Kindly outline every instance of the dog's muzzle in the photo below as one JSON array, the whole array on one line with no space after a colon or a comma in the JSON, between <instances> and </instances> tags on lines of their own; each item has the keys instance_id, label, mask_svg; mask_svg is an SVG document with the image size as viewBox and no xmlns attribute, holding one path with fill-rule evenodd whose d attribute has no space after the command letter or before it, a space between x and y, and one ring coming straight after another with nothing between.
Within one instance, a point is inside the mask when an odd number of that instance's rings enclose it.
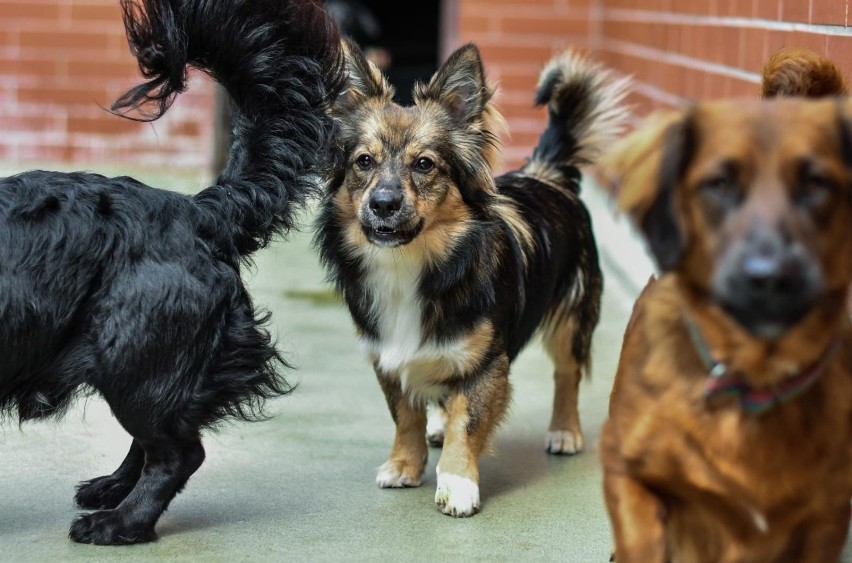
<instances>
[{"instance_id":1,"label":"dog's muzzle","mask_svg":"<svg viewBox=\"0 0 852 563\"><path fill-rule=\"evenodd\" d=\"M823 284L819 266L802 246L794 241L785 241L783 236L776 231L762 230L751 235L742 243L731 248L713 276L712 288L716 301L747 330L760 338L777 338L801 319L815 303Z\"/></svg>"},{"instance_id":2,"label":"dog's muzzle","mask_svg":"<svg viewBox=\"0 0 852 563\"><path fill-rule=\"evenodd\" d=\"M423 226L423 220L416 218L410 205L406 202L402 190L381 187L374 190L361 211L361 224L363 232L370 242L378 246L393 247L400 246L408 243L419 234Z\"/></svg>"}]
</instances>

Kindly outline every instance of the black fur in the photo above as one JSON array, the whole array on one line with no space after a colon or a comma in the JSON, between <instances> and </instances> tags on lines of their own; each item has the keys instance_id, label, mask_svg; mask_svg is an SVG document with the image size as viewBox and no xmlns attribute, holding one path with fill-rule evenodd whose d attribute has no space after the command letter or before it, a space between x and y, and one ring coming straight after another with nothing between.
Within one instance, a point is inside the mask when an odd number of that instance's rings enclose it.
<instances>
[{"instance_id":1,"label":"black fur","mask_svg":"<svg viewBox=\"0 0 852 563\"><path fill-rule=\"evenodd\" d=\"M82 483L75 498L81 507L104 510L80 516L72 525L70 538L83 543L123 544L154 540L156 520L205 458L199 434L229 416L247 420L261 419L264 400L290 391L278 370L284 365L267 332L268 315L256 311L241 279L240 264L292 224L293 206L304 202L315 188L312 182L331 130L326 101L342 87L342 60L337 35L320 6L310 0L122 0L128 40L147 82L124 94L112 108L117 111L155 104L146 119L158 118L185 87L187 66L203 69L224 85L231 97L235 129L230 161L216 183L193 197L148 187L128 177L108 178L96 174L35 171L0 179L0 262L0 414L17 415L20 421L61 415L80 389L100 392L134 442L126 459L114 474Z\"/></svg>"},{"instance_id":2,"label":"black fur","mask_svg":"<svg viewBox=\"0 0 852 563\"><path fill-rule=\"evenodd\" d=\"M663 158L660 169L659 188L657 196L642 219L640 227L646 238L659 267L663 271L668 271L677 267L686 249L686 239L677 219L675 187L682 178L695 152L696 143L693 119L690 113L684 120L671 126L666 133Z\"/></svg>"}]
</instances>

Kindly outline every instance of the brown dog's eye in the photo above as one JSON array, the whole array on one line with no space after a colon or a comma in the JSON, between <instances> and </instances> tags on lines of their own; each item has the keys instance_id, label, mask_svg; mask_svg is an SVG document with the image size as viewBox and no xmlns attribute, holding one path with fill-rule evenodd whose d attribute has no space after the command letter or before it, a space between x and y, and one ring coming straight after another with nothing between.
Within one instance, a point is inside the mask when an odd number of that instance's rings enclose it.
<instances>
[{"instance_id":1,"label":"brown dog's eye","mask_svg":"<svg viewBox=\"0 0 852 563\"><path fill-rule=\"evenodd\" d=\"M742 200L742 192L733 177L726 175L720 175L707 178L700 182L699 187L702 193L719 205L726 208L732 208L737 206Z\"/></svg>"},{"instance_id":2,"label":"brown dog's eye","mask_svg":"<svg viewBox=\"0 0 852 563\"><path fill-rule=\"evenodd\" d=\"M811 174L806 177L795 197L797 203L803 207L817 207L828 200L830 195L837 189L837 184L830 178L821 175Z\"/></svg>"},{"instance_id":3,"label":"brown dog's eye","mask_svg":"<svg viewBox=\"0 0 852 563\"><path fill-rule=\"evenodd\" d=\"M356 164L363 170L368 170L373 167L374 163L373 158L366 154L361 154L356 160Z\"/></svg>"},{"instance_id":4,"label":"brown dog's eye","mask_svg":"<svg viewBox=\"0 0 852 563\"><path fill-rule=\"evenodd\" d=\"M434 167L434 163L431 159L424 157L419 157L415 162L414 167L417 171L422 172L426 172L430 171Z\"/></svg>"}]
</instances>

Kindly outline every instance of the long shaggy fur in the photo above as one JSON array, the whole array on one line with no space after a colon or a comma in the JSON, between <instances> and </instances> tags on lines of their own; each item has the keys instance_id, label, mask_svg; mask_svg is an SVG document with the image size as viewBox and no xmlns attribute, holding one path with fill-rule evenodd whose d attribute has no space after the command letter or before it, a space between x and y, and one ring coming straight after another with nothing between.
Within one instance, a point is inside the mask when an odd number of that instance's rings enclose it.
<instances>
[{"instance_id":1,"label":"long shaggy fur","mask_svg":"<svg viewBox=\"0 0 852 563\"><path fill-rule=\"evenodd\" d=\"M264 400L290 390L279 372L283 364L267 331L268 315L256 311L241 278L240 263L292 224L293 210L315 190L314 178L322 172L318 157L326 149L331 127L326 100L335 96L342 83L342 58L336 33L320 6L309 0L122 0L128 42L147 81L121 96L112 109L153 108L144 119L158 118L185 87L188 67L200 68L225 86L231 98L235 127L230 163L214 184L193 197L153 188L127 177L109 178L94 174L35 171L0 180L0 239L10 242L0 247L0 412L24 421L62 414L78 390L95 390L105 398L119 422L135 439L127 458L115 474L81 484L76 500L82 508L119 508L81 516L70 530L75 541L105 544L131 543L153 539L156 519L204 458L199 433L226 418L260 419Z\"/></svg>"},{"instance_id":2,"label":"long shaggy fur","mask_svg":"<svg viewBox=\"0 0 852 563\"><path fill-rule=\"evenodd\" d=\"M845 78L835 63L823 56L809 50L800 48L785 48L772 55L765 64L762 71L761 98L768 98L782 96L798 96L816 98L830 96L841 96L847 94L847 86Z\"/></svg>"},{"instance_id":3,"label":"long shaggy fur","mask_svg":"<svg viewBox=\"0 0 852 563\"><path fill-rule=\"evenodd\" d=\"M591 162L620 131L627 111L620 107L626 83L577 55L567 54L545 68L535 100L549 107L549 122L530 161L520 169L495 178L500 118L476 47L468 44L455 52L429 82L415 87L415 107L403 108L393 104L390 88L379 72L350 45L348 90L335 106L342 155L332 177L319 220L316 241L331 278L347 302L363 344L373 363L398 427L397 444L377 480L381 487L419 484L426 453L409 421L426 420L421 410L424 400L439 401L448 411L448 428L467 428L462 438L469 459L476 460L508 404L508 366L537 331L543 332L546 346L557 365L557 400L548 448L554 453L574 453L583 448L576 408L576 383L589 366L592 333L598 321L602 280L589 214L579 197L580 166ZM465 517L478 509L478 488L474 504L468 491L446 490L439 475L437 502L445 513ZM459 474L459 461L444 458L438 464L443 468L454 467L464 483L477 482L478 472L472 467ZM457 443L443 451L460 451Z\"/></svg>"}]
</instances>

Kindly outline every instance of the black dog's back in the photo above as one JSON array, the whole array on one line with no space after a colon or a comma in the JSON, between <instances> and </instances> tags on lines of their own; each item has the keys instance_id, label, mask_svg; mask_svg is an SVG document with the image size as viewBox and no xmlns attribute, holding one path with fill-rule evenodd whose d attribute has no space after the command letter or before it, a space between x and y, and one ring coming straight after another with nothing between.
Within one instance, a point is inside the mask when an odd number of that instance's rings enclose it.
<instances>
[{"instance_id":1,"label":"black dog's back","mask_svg":"<svg viewBox=\"0 0 852 563\"><path fill-rule=\"evenodd\" d=\"M342 76L338 38L321 7L311 0L126 0L122 3L130 45L148 81L122 96L113 109L131 108L151 102L157 105L150 118L159 117L185 85L187 64L203 69L221 82L232 96L235 131L230 163L215 184L192 197L149 187L134 180L79 173L31 172L0 180L0 321L0 414L17 414L20 421L60 414L80 388L98 391L134 440L126 459L113 474L82 483L75 499L82 508L106 509L78 517L69 533L75 541L103 544L134 543L153 539L155 521L205 458L199 432L229 416L250 420L261 416L264 400L290 390L278 371L283 364L266 329L268 315L256 311L240 277L240 264L292 223L292 209L310 195L331 127L325 103L338 91Z\"/></svg>"}]
</instances>

